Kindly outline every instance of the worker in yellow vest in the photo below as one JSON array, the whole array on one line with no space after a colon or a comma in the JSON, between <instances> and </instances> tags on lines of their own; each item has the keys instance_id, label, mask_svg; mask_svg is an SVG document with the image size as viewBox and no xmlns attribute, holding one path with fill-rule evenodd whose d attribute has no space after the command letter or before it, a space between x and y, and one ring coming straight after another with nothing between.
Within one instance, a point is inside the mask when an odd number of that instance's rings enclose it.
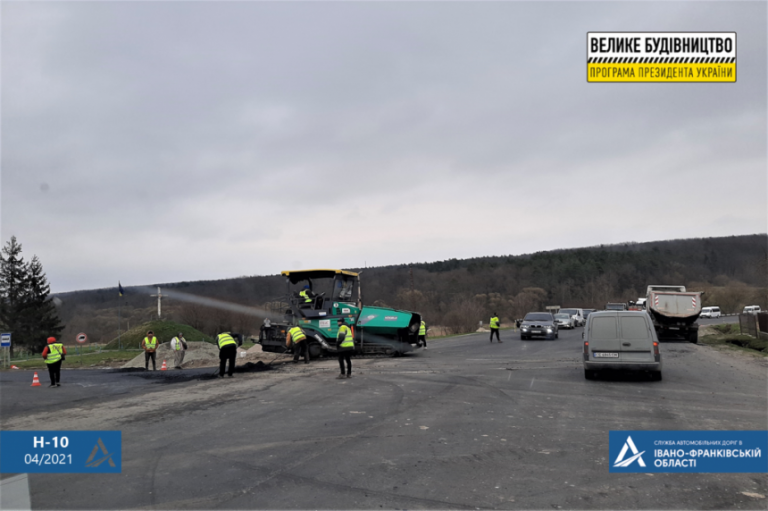
<instances>
[{"instance_id":1,"label":"worker in yellow vest","mask_svg":"<svg viewBox=\"0 0 768 511\"><path fill-rule=\"evenodd\" d=\"M219 349L220 366L219 367L219 377L223 377L227 361L229 361L228 376L233 377L234 368L237 352L237 342L229 332L219 333L216 339L217 345Z\"/></svg>"},{"instance_id":2,"label":"worker in yellow vest","mask_svg":"<svg viewBox=\"0 0 768 511\"><path fill-rule=\"evenodd\" d=\"M42 355L47 365L51 382L50 387L60 387L60 371L62 362L66 354L66 350L62 343L57 342L56 337L50 337L46 340L48 344L42 353Z\"/></svg>"},{"instance_id":3,"label":"worker in yellow vest","mask_svg":"<svg viewBox=\"0 0 768 511\"><path fill-rule=\"evenodd\" d=\"M424 349L427 349L426 335L427 331L427 327L425 321L421 320L418 336L418 344L422 346L423 346Z\"/></svg>"},{"instance_id":4,"label":"worker in yellow vest","mask_svg":"<svg viewBox=\"0 0 768 511\"><path fill-rule=\"evenodd\" d=\"M300 327L296 326L290 328L286 337L286 346L290 349L292 346L294 357L293 363L298 363L300 355L304 357L305 364L309 364L308 342L307 337Z\"/></svg>"},{"instance_id":5,"label":"worker in yellow vest","mask_svg":"<svg viewBox=\"0 0 768 511\"><path fill-rule=\"evenodd\" d=\"M309 285L304 285L303 289L299 293L299 304L300 308L312 308L312 305L316 296L312 291Z\"/></svg>"},{"instance_id":6,"label":"worker in yellow vest","mask_svg":"<svg viewBox=\"0 0 768 511\"><path fill-rule=\"evenodd\" d=\"M351 330L344 322L344 318L340 318L337 320L338 328L336 346L341 373L336 379L351 378L351 355L354 350L354 338ZM346 376L345 373L345 361L346 363Z\"/></svg>"},{"instance_id":7,"label":"worker in yellow vest","mask_svg":"<svg viewBox=\"0 0 768 511\"><path fill-rule=\"evenodd\" d=\"M145 370L148 370L148 365L150 358L152 360L153 370L156 370L156 351L158 343L157 339L154 335L152 330L147 332L147 336L143 340L141 344L142 349L144 349L145 353Z\"/></svg>"},{"instance_id":8,"label":"worker in yellow vest","mask_svg":"<svg viewBox=\"0 0 768 511\"><path fill-rule=\"evenodd\" d=\"M490 320L490 341L492 344L494 333L495 333L498 343L502 343L499 337L500 321L495 312L494 313Z\"/></svg>"}]
</instances>

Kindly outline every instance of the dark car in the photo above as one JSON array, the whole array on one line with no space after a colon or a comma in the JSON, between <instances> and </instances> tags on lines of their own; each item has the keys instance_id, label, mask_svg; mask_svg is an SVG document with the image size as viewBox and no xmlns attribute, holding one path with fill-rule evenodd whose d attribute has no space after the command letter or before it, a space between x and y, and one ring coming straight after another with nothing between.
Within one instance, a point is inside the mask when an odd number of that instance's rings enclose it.
<instances>
[{"instance_id":1,"label":"dark car","mask_svg":"<svg viewBox=\"0 0 768 511\"><path fill-rule=\"evenodd\" d=\"M596 311L596 309L583 309L582 308L585 321L588 319L589 314Z\"/></svg>"},{"instance_id":2,"label":"dark car","mask_svg":"<svg viewBox=\"0 0 768 511\"><path fill-rule=\"evenodd\" d=\"M531 312L526 315L520 326L521 340L526 340L535 336L553 340L559 338L558 327L552 314L548 312Z\"/></svg>"}]
</instances>

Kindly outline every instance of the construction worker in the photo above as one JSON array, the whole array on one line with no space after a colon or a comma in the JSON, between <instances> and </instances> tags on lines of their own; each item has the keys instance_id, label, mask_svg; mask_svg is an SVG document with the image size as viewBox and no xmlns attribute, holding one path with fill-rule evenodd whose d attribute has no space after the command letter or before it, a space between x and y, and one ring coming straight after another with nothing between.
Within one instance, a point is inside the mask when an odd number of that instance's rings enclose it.
<instances>
[{"instance_id":1,"label":"construction worker","mask_svg":"<svg viewBox=\"0 0 768 511\"><path fill-rule=\"evenodd\" d=\"M60 373L62 361L63 361L66 354L66 350L62 343L57 342L55 337L49 337L47 340L48 345L43 350L42 355L47 365L51 382L50 387L60 387Z\"/></svg>"},{"instance_id":2,"label":"construction worker","mask_svg":"<svg viewBox=\"0 0 768 511\"><path fill-rule=\"evenodd\" d=\"M183 333L179 332L177 336L172 339L171 344L171 349L174 354L174 367L177 369L181 369L186 350L188 349L187 343L183 336Z\"/></svg>"},{"instance_id":3,"label":"construction worker","mask_svg":"<svg viewBox=\"0 0 768 511\"><path fill-rule=\"evenodd\" d=\"M156 370L156 351L158 343L157 339L154 335L152 330L147 332L147 336L142 340L141 346L145 351L145 370L148 370L148 366L150 358L152 360L153 370Z\"/></svg>"},{"instance_id":4,"label":"construction worker","mask_svg":"<svg viewBox=\"0 0 768 511\"><path fill-rule=\"evenodd\" d=\"M354 341L352 331L344 322L344 318L340 318L336 321L339 327L337 337L336 346L340 368L340 374L336 379L351 378L351 355L354 350ZM346 362L346 376L344 365L345 360Z\"/></svg>"},{"instance_id":5,"label":"construction worker","mask_svg":"<svg viewBox=\"0 0 768 511\"><path fill-rule=\"evenodd\" d=\"M289 349L293 344L294 363L298 363L300 355L304 357L305 364L309 364L308 341L306 335L299 326L294 326L290 328L286 337L286 344Z\"/></svg>"},{"instance_id":6,"label":"construction worker","mask_svg":"<svg viewBox=\"0 0 768 511\"><path fill-rule=\"evenodd\" d=\"M299 294L301 299L302 299L303 303L310 303L313 301L312 292L309 285L304 285L303 289L301 290Z\"/></svg>"},{"instance_id":7,"label":"construction worker","mask_svg":"<svg viewBox=\"0 0 768 511\"><path fill-rule=\"evenodd\" d=\"M225 332L218 335L216 339L219 350L220 365L219 368L219 377L223 377L227 360L229 361L228 377L233 377L234 368L237 351L237 343L232 335L228 332Z\"/></svg>"},{"instance_id":8,"label":"construction worker","mask_svg":"<svg viewBox=\"0 0 768 511\"><path fill-rule=\"evenodd\" d=\"M418 336L419 345L422 345L424 349L427 349L426 337L427 327L425 321L422 320L420 326Z\"/></svg>"},{"instance_id":9,"label":"construction worker","mask_svg":"<svg viewBox=\"0 0 768 511\"><path fill-rule=\"evenodd\" d=\"M494 333L495 333L498 342L501 343L499 336L500 321L495 312L494 313L490 320L490 341L492 344Z\"/></svg>"}]
</instances>

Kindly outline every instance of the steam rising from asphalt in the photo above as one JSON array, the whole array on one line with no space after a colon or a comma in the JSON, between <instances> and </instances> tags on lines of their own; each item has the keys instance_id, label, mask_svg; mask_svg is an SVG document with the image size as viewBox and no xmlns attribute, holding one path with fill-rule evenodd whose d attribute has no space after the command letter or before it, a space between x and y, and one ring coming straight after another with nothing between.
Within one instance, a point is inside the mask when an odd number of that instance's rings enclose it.
<instances>
[{"instance_id":1,"label":"steam rising from asphalt","mask_svg":"<svg viewBox=\"0 0 768 511\"><path fill-rule=\"evenodd\" d=\"M170 289L161 289L162 297L205 306L252 316L273 318L274 314L270 312L260 308L228 302L222 300L204 297ZM157 295L157 287L143 286L131 286L130 290L140 294Z\"/></svg>"}]
</instances>

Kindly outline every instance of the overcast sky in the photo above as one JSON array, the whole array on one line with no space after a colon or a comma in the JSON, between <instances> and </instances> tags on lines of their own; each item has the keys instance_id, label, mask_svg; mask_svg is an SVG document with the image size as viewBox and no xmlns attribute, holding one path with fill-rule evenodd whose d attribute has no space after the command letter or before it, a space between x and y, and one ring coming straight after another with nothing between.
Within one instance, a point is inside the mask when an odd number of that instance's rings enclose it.
<instances>
[{"instance_id":1,"label":"overcast sky","mask_svg":"<svg viewBox=\"0 0 768 511\"><path fill-rule=\"evenodd\" d=\"M2 131L1 232L3 245L15 234L27 259L39 255L54 292L103 287L273 274L285 269L357 267L529 252L610 243L767 232L766 3L408 2L385 3L149 2L2 2ZM586 34L590 31L736 31L738 83L595 84L586 82Z\"/></svg>"}]
</instances>

